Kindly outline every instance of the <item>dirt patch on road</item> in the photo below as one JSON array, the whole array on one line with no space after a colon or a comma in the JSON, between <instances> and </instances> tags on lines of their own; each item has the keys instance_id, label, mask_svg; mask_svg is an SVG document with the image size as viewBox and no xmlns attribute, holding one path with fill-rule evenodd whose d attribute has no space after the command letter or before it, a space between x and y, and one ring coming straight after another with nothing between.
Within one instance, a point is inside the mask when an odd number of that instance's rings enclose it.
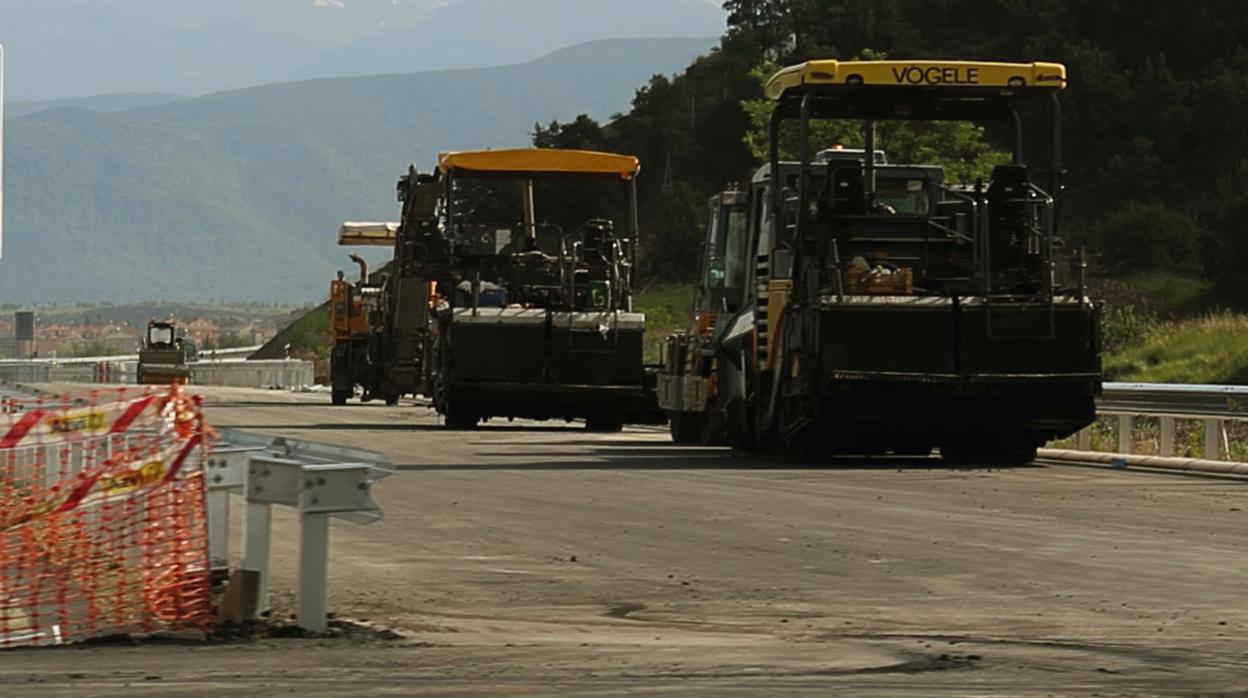
<instances>
[{"instance_id":1,"label":"dirt patch on road","mask_svg":"<svg viewBox=\"0 0 1248 698\"><path fill-rule=\"evenodd\" d=\"M280 639L335 640L361 645L370 644L400 643L408 638L394 630L366 623L339 619L331 619L326 630L320 633L311 632L293 623L282 620L261 619L239 623L228 623L217 625L208 635L192 634L157 634L145 636L127 635L115 635L88 640L77 645L83 647L180 645L185 646L202 646L244 644L263 640Z\"/></svg>"},{"instance_id":2,"label":"dirt patch on road","mask_svg":"<svg viewBox=\"0 0 1248 698\"><path fill-rule=\"evenodd\" d=\"M381 643L405 641L405 636L391 629L375 626L369 623L337 619L331 619L328 623L328 627L323 633L313 633L292 623L264 619L234 624L224 624L216 627L207 641L218 644L277 638L332 640L344 640L356 643Z\"/></svg>"}]
</instances>

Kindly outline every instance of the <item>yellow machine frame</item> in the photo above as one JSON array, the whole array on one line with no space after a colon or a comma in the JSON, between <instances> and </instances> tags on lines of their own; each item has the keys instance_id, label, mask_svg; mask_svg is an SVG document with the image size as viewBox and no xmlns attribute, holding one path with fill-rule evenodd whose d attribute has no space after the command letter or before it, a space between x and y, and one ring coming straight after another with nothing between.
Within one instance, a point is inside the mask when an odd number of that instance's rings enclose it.
<instances>
[{"instance_id":1,"label":"yellow machine frame","mask_svg":"<svg viewBox=\"0 0 1248 698\"><path fill-rule=\"evenodd\" d=\"M438 157L438 169L442 172L456 171L463 175L474 174L484 176L521 176L525 174L546 175L559 175L616 178L630 181L640 173L640 162L636 157L602 152L575 150L545 149L502 149L495 150L456 152L443 152Z\"/></svg>"},{"instance_id":2,"label":"yellow machine frame","mask_svg":"<svg viewBox=\"0 0 1248 698\"><path fill-rule=\"evenodd\" d=\"M765 90L769 99L777 100L787 92L807 86L844 85L1005 89L1027 87L1062 89L1066 87L1066 68L1063 64L1045 62L1017 63L929 60L911 61L858 61L814 60L785 68L776 73L767 84Z\"/></svg>"}]
</instances>

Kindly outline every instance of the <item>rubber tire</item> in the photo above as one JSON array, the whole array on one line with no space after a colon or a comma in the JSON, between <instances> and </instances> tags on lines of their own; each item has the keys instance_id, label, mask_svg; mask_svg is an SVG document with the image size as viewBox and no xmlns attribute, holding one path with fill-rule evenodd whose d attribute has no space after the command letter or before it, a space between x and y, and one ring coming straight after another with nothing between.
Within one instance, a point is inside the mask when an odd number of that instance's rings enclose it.
<instances>
[{"instance_id":1,"label":"rubber tire","mask_svg":"<svg viewBox=\"0 0 1248 698\"><path fill-rule=\"evenodd\" d=\"M700 435L702 446L723 446L728 445L730 441L725 429L724 421L721 413L717 412L705 413L700 421Z\"/></svg>"},{"instance_id":2,"label":"rubber tire","mask_svg":"<svg viewBox=\"0 0 1248 698\"><path fill-rule=\"evenodd\" d=\"M445 416L445 428L456 430L471 430L476 429L480 421L480 417L474 413L469 412L465 410L453 407L448 407Z\"/></svg>"},{"instance_id":3,"label":"rubber tire","mask_svg":"<svg viewBox=\"0 0 1248 698\"><path fill-rule=\"evenodd\" d=\"M602 433L617 433L622 431L624 426L623 418L615 415L594 415L586 418L585 426L587 431Z\"/></svg>"},{"instance_id":4,"label":"rubber tire","mask_svg":"<svg viewBox=\"0 0 1248 698\"><path fill-rule=\"evenodd\" d=\"M348 400L351 396L353 391L349 389L345 389L333 388L331 392L331 403L335 406L339 406L346 405Z\"/></svg>"},{"instance_id":5,"label":"rubber tire","mask_svg":"<svg viewBox=\"0 0 1248 698\"><path fill-rule=\"evenodd\" d=\"M677 444L700 444L702 440L702 424L697 413L681 412L669 412L669 433L673 442Z\"/></svg>"},{"instance_id":6,"label":"rubber tire","mask_svg":"<svg viewBox=\"0 0 1248 698\"><path fill-rule=\"evenodd\" d=\"M994 466L1007 467L1027 465L1036 459L1037 447L1033 446L1006 442L1008 443L980 443L976 444L954 443L940 446L941 459L946 463L973 466Z\"/></svg>"},{"instance_id":7,"label":"rubber tire","mask_svg":"<svg viewBox=\"0 0 1248 698\"><path fill-rule=\"evenodd\" d=\"M397 395L389 395L384 398L385 404L389 406L394 406L399 404L400 397Z\"/></svg>"}]
</instances>

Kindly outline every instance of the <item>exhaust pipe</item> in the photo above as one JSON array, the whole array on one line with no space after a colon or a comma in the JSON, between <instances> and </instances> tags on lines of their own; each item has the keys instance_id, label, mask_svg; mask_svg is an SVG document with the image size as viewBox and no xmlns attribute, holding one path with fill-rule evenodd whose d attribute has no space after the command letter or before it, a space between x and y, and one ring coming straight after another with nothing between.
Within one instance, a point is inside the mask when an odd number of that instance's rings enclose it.
<instances>
[{"instance_id":1,"label":"exhaust pipe","mask_svg":"<svg viewBox=\"0 0 1248 698\"><path fill-rule=\"evenodd\" d=\"M359 265L360 271L359 284L367 284L369 281L369 266L367 261L358 254L350 254L349 257L352 261Z\"/></svg>"}]
</instances>

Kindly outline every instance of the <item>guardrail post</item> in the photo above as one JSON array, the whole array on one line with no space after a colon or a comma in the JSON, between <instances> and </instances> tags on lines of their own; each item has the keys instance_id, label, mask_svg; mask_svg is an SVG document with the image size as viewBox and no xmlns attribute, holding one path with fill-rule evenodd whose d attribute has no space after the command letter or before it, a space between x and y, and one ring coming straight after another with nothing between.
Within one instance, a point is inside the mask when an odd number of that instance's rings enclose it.
<instances>
[{"instance_id":1,"label":"guardrail post","mask_svg":"<svg viewBox=\"0 0 1248 698\"><path fill-rule=\"evenodd\" d=\"M1226 442L1227 438L1224 420L1216 419L1203 419L1204 429L1204 459L1209 460L1221 460L1224 454L1228 450Z\"/></svg>"},{"instance_id":2,"label":"guardrail post","mask_svg":"<svg viewBox=\"0 0 1248 698\"><path fill-rule=\"evenodd\" d=\"M327 596L329 517L328 513L303 513L300 534L298 591L298 625L306 630L315 633L325 632L327 625Z\"/></svg>"},{"instance_id":3,"label":"guardrail post","mask_svg":"<svg viewBox=\"0 0 1248 698\"><path fill-rule=\"evenodd\" d=\"M209 551L210 564L214 569L229 567L229 540L230 492L222 490L209 489L206 496L207 504Z\"/></svg>"},{"instance_id":4,"label":"guardrail post","mask_svg":"<svg viewBox=\"0 0 1248 698\"><path fill-rule=\"evenodd\" d=\"M246 514L243 525L244 541L244 553L241 565L242 569L255 572L257 576L256 610L262 613L269 610L268 588L269 543L271 532L271 505L267 503L246 501Z\"/></svg>"},{"instance_id":5,"label":"guardrail post","mask_svg":"<svg viewBox=\"0 0 1248 698\"><path fill-rule=\"evenodd\" d=\"M236 493L245 494L245 511L243 519L243 551L240 569L255 573L256 582L255 599L255 612L269 611L268 578L272 503L297 503L297 496L292 490L297 481L295 477L280 478L281 473L289 473L290 464L265 453L273 444L267 437L253 437L229 430L222 430L226 446L220 447L209 461L209 488L225 494ZM213 516L221 512L210 509L209 531L211 537L214 526ZM228 519L222 519L215 524L224 528L228 538ZM222 508L228 514L228 503ZM275 476L273 469L281 471Z\"/></svg>"},{"instance_id":6,"label":"guardrail post","mask_svg":"<svg viewBox=\"0 0 1248 698\"><path fill-rule=\"evenodd\" d=\"M1120 414L1118 417L1118 453L1130 454L1133 450L1133 416L1128 414Z\"/></svg>"},{"instance_id":7,"label":"guardrail post","mask_svg":"<svg viewBox=\"0 0 1248 698\"><path fill-rule=\"evenodd\" d=\"M297 505L300 474L302 466L298 462L276 457L252 455L248 461L247 484L247 518L244 525L245 547L243 568L257 573L259 589L257 597L257 610L261 612L268 610L268 575L271 526L271 504Z\"/></svg>"},{"instance_id":8,"label":"guardrail post","mask_svg":"<svg viewBox=\"0 0 1248 698\"><path fill-rule=\"evenodd\" d=\"M1077 435L1077 448L1081 451L1092 451L1092 427L1090 426L1079 431Z\"/></svg>"},{"instance_id":9,"label":"guardrail post","mask_svg":"<svg viewBox=\"0 0 1248 698\"><path fill-rule=\"evenodd\" d=\"M1159 446L1159 455L1166 457L1170 457L1174 455L1175 449L1175 419L1172 417L1164 416L1159 418L1160 427Z\"/></svg>"},{"instance_id":10,"label":"guardrail post","mask_svg":"<svg viewBox=\"0 0 1248 698\"><path fill-rule=\"evenodd\" d=\"M207 492L206 497L208 524L210 565L215 569L229 569L229 557L230 495L234 493L243 494L247 462L251 453L258 451L255 447L234 447L226 445L213 451L207 460Z\"/></svg>"},{"instance_id":11,"label":"guardrail post","mask_svg":"<svg viewBox=\"0 0 1248 698\"><path fill-rule=\"evenodd\" d=\"M390 474L388 459L375 452L293 440L255 436L223 429L226 446L210 464L213 469L212 483L219 490L246 491L242 569L256 574L256 612L269 611L268 576L273 505L298 506L301 512L298 587L298 622L302 628L318 634L327 628L327 612L329 516L360 524L369 524L381 518L381 509L370 493L374 482ZM232 467L246 457L245 467ZM220 517L219 507L211 513Z\"/></svg>"}]
</instances>

